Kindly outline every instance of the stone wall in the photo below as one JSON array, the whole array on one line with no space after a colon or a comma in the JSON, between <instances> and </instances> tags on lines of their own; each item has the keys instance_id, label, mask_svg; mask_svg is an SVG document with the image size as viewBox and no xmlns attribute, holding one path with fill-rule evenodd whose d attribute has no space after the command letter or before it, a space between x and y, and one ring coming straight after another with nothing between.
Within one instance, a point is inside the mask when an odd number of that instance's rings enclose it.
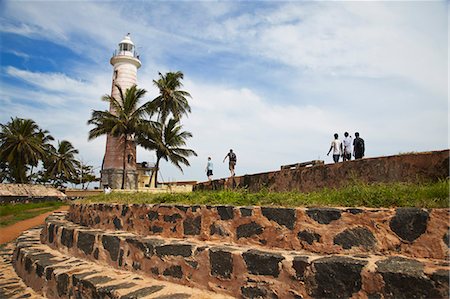
<instances>
[{"instance_id":1,"label":"stone wall","mask_svg":"<svg viewBox=\"0 0 450 299\"><path fill-rule=\"evenodd\" d=\"M400 254L411 257L445 259L449 257L448 238L448 225L449 209L430 209L408 208L386 209L334 208L295 208L212 206L150 205L126 205L93 204L89 205L72 205L67 216L69 221L101 230L118 230L131 232L141 236L160 236L164 238L189 238L201 241L205 240L225 243L291 250L304 250L320 254L365 254L369 253Z\"/></svg>"},{"instance_id":2,"label":"stone wall","mask_svg":"<svg viewBox=\"0 0 450 299\"><path fill-rule=\"evenodd\" d=\"M235 177L231 179L223 179L200 183L195 186L193 190L217 190L231 188L245 188L252 192L256 192L264 188L270 191L295 191L308 192L325 188L336 188L344 186L355 180L371 183L412 182L425 182L448 178L449 174L449 150L408 154L355 160L333 164L320 165L255 174Z\"/></svg>"}]
</instances>

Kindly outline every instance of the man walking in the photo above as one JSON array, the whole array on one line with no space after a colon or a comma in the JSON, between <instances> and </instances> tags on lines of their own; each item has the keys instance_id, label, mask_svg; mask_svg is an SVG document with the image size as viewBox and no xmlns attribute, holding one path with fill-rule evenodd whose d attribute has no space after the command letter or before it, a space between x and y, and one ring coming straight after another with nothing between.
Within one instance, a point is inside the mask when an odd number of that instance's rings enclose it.
<instances>
[{"instance_id":1,"label":"man walking","mask_svg":"<svg viewBox=\"0 0 450 299\"><path fill-rule=\"evenodd\" d=\"M206 168L206 173L209 181L213 180L212 179L213 173L213 164L211 160L211 157L208 157L208 160Z\"/></svg>"},{"instance_id":2,"label":"man walking","mask_svg":"<svg viewBox=\"0 0 450 299\"><path fill-rule=\"evenodd\" d=\"M363 139L359 137L359 133L357 131L355 134L355 138L353 142L353 154L355 158L356 159L360 159L364 157L365 150L365 146L364 141Z\"/></svg>"},{"instance_id":3,"label":"man walking","mask_svg":"<svg viewBox=\"0 0 450 299\"><path fill-rule=\"evenodd\" d=\"M334 137L335 138L331 143L331 145L329 150L327 154L328 157L329 155L329 154L333 149L333 159L335 163L339 163L339 159L343 151L342 147L342 143L338 138L338 134L336 133L335 132Z\"/></svg>"},{"instance_id":4,"label":"man walking","mask_svg":"<svg viewBox=\"0 0 450 299\"><path fill-rule=\"evenodd\" d=\"M352 137L348 135L350 134L347 132L344 133L343 146L344 147L343 154L343 161L349 161L351 160L352 152Z\"/></svg>"},{"instance_id":5,"label":"man walking","mask_svg":"<svg viewBox=\"0 0 450 299\"><path fill-rule=\"evenodd\" d=\"M235 167L237 159L236 154L232 151L234 150L230 149L229 153L226 155L223 161L224 163L227 158L229 159L229 168L231 176L234 177L235 175Z\"/></svg>"}]
</instances>

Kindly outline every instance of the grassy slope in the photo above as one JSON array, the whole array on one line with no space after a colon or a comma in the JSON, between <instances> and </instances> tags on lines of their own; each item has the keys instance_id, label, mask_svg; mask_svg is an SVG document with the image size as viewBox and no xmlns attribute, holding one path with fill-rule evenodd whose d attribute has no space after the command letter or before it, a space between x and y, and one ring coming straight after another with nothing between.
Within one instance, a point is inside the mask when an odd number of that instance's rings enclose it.
<instances>
[{"instance_id":1,"label":"grassy slope","mask_svg":"<svg viewBox=\"0 0 450 299\"><path fill-rule=\"evenodd\" d=\"M329 189L309 193L291 192L269 192L264 190L257 193L250 193L245 190L197 192L178 194L159 194L137 193L128 194L114 193L90 197L80 202L86 203L99 202L122 203L169 203L192 204L224 204L245 206L250 205L270 205L295 207L300 206L337 206L394 207L400 207L404 206L431 208L444 208L449 207L449 180L445 180L434 183L420 184L397 183L387 184L368 184L357 182L339 190Z\"/></svg>"},{"instance_id":2,"label":"grassy slope","mask_svg":"<svg viewBox=\"0 0 450 299\"><path fill-rule=\"evenodd\" d=\"M40 203L12 204L4 204L0 205L0 227L4 227L26 219L32 218L38 215L43 214L49 211L55 210L64 205L68 205L64 202L42 202Z\"/></svg>"}]
</instances>

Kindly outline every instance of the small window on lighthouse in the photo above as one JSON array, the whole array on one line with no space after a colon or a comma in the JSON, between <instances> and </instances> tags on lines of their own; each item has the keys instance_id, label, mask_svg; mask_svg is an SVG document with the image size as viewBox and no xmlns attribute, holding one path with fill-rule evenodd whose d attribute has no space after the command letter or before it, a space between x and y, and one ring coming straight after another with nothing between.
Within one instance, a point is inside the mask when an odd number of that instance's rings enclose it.
<instances>
[{"instance_id":1,"label":"small window on lighthouse","mask_svg":"<svg viewBox=\"0 0 450 299\"><path fill-rule=\"evenodd\" d=\"M118 70L115 70L114 73L114 79L116 79L118 75Z\"/></svg>"}]
</instances>

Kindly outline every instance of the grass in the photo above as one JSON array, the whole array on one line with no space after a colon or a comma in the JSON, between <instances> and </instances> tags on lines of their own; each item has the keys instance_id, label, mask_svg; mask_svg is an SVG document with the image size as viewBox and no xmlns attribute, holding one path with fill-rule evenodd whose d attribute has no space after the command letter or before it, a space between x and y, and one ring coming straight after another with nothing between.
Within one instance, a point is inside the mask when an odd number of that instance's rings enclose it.
<instances>
[{"instance_id":1,"label":"grass","mask_svg":"<svg viewBox=\"0 0 450 299\"><path fill-rule=\"evenodd\" d=\"M55 210L64 205L68 204L64 202L51 201L53 202L48 202L17 204L4 204L0 205L0 227L8 226L20 221L28 219L47 212Z\"/></svg>"},{"instance_id":2,"label":"grass","mask_svg":"<svg viewBox=\"0 0 450 299\"><path fill-rule=\"evenodd\" d=\"M79 202L86 203L95 203L99 202L110 203L157 203L227 205L233 205L246 206L250 205L271 206L285 206L289 207L310 206L383 207L411 207L434 208L449 208L449 179L431 183L424 183L418 184L406 183L370 184L359 182L355 182L343 188L337 189L324 189L320 191L307 193L295 192L270 192L265 190L255 193L251 193L244 190L206 191L178 194L152 194L139 192L126 194L117 192L105 195L92 196Z\"/></svg>"}]
</instances>

